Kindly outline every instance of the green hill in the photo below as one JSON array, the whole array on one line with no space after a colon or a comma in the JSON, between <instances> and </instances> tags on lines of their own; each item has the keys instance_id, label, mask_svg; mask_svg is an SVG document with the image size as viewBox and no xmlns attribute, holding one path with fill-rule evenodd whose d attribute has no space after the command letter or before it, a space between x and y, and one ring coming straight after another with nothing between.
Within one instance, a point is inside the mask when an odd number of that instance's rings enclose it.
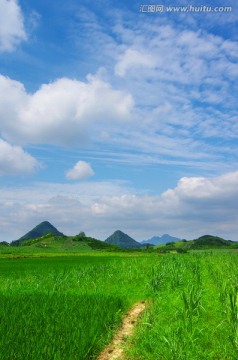
<instances>
[{"instance_id":1,"label":"green hill","mask_svg":"<svg viewBox=\"0 0 238 360\"><path fill-rule=\"evenodd\" d=\"M64 234L60 232L51 224L47 221L44 221L35 227L23 236L17 240L12 242L11 245L14 246L18 246L22 244L26 241L31 239L35 239L46 235L50 233L56 236L64 236Z\"/></svg>"},{"instance_id":2,"label":"green hill","mask_svg":"<svg viewBox=\"0 0 238 360\"><path fill-rule=\"evenodd\" d=\"M188 250L219 249L234 249L238 248L238 242L223 239L223 238L216 236L209 235L205 235L193 240L184 240L186 239L176 242L169 242L163 245L156 246L155 248L162 252L167 252L172 251L183 252Z\"/></svg>"},{"instance_id":3,"label":"green hill","mask_svg":"<svg viewBox=\"0 0 238 360\"><path fill-rule=\"evenodd\" d=\"M237 243L233 241L224 239L216 236L208 235L204 235L194 240L193 247L193 248L208 247L229 247L233 245L237 245Z\"/></svg>"},{"instance_id":4,"label":"green hill","mask_svg":"<svg viewBox=\"0 0 238 360\"><path fill-rule=\"evenodd\" d=\"M119 250L119 248L110 244L108 244L102 241L86 236L82 233L78 235L74 236L57 236L51 233L50 233L41 237L33 239L26 240L19 245L19 247L27 249L37 250L46 251L46 252L51 251L58 251L62 252L67 251L77 252L84 251L97 250L114 251Z\"/></svg>"},{"instance_id":5,"label":"green hill","mask_svg":"<svg viewBox=\"0 0 238 360\"><path fill-rule=\"evenodd\" d=\"M140 243L133 239L131 237L119 230L117 230L110 236L105 240L105 244L106 243L117 246L123 248L138 249L142 247L142 246Z\"/></svg>"}]
</instances>

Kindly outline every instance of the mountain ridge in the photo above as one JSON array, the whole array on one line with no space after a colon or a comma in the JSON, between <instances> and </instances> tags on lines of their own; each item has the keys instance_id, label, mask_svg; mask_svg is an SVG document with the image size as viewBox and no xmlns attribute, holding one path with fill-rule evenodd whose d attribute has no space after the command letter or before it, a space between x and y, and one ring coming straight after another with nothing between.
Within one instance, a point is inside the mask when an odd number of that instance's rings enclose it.
<instances>
[{"instance_id":1,"label":"mountain ridge","mask_svg":"<svg viewBox=\"0 0 238 360\"><path fill-rule=\"evenodd\" d=\"M146 245L146 244L159 245L166 244L168 242L176 242L182 240L179 238L175 237L168 234L164 234L160 237L161 236L154 236L151 238L150 239L141 241L141 244Z\"/></svg>"}]
</instances>

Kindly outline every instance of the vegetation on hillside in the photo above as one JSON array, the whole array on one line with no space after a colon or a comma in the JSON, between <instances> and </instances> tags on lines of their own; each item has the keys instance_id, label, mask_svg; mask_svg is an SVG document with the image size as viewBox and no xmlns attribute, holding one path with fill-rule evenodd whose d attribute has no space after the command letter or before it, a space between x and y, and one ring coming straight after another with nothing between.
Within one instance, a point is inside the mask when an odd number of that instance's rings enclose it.
<instances>
[{"instance_id":1,"label":"vegetation on hillside","mask_svg":"<svg viewBox=\"0 0 238 360\"><path fill-rule=\"evenodd\" d=\"M77 250L81 251L86 249L116 251L132 251L130 250L153 252L151 251L163 252L178 252L183 253L189 250L195 250L213 248L237 248L238 243L233 241L223 239L219 237L210 235L205 235L200 238L188 241L184 239L185 240L178 241L179 239L166 234L161 237L154 237L154 243L163 242L165 238L171 240L165 244L154 246L145 241L144 244L138 242L126 234L119 230L116 231L110 236L104 242L87 236L81 231L77 236L66 236L60 232L51 224L47 220L34 227L33 229L16 241L12 241L11 246L16 246L33 247L45 249ZM9 244L3 241L0 245L0 247L7 246Z\"/></svg>"},{"instance_id":2,"label":"vegetation on hillside","mask_svg":"<svg viewBox=\"0 0 238 360\"><path fill-rule=\"evenodd\" d=\"M178 242L168 242L167 244L163 245L155 246L155 250L162 253L175 251L176 252L186 252L190 250L195 250L218 249L237 249L238 247L238 242L233 241L229 240L225 240L222 238L215 236L209 235L205 235L203 236L193 240L186 240L184 239Z\"/></svg>"},{"instance_id":3,"label":"vegetation on hillside","mask_svg":"<svg viewBox=\"0 0 238 360\"><path fill-rule=\"evenodd\" d=\"M33 251L44 251L48 252L53 251L53 252L58 251L58 252L71 251L73 252L78 251L102 250L109 251L114 251L121 250L115 246L93 238L87 236L82 232L75 236L57 236L51 233L45 235L38 238L26 240L18 245L18 248L30 249ZM16 244L11 244L14 246Z\"/></svg>"},{"instance_id":4,"label":"vegetation on hillside","mask_svg":"<svg viewBox=\"0 0 238 360\"><path fill-rule=\"evenodd\" d=\"M105 240L105 242L119 247L124 248L138 249L142 247L142 245L135 240L131 238L131 237L119 230L117 230L110 236Z\"/></svg>"},{"instance_id":5,"label":"vegetation on hillside","mask_svg":"<svg viewBox=\"0 0 238 360\"><path fill-rule=\"evenodd\" d=\"M52 224L47 221L45 221L34 227L34 228L19 239L12 242L11 245L14 246L19 246L23 244L25 242L29 240L34 239L41 237L50 233L56 236L64 236L64 234L58 231Z\"/></svg>"}]
</instances>

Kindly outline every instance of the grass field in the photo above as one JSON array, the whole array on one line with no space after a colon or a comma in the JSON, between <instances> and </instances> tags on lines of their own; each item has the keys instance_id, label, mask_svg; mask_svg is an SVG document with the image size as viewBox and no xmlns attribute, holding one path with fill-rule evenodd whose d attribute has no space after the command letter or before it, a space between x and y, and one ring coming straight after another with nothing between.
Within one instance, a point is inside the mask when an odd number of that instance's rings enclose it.
<instances>
[{"instance_id":1,"label":"grass field","mask_svg":"<svg viewBox=\"0 0 238 360\"><path fill-rule=\"evenodd\" d=\"M216 251L210 252L195 253L186 255L166 256L155 266L151 280L152 302L150 307L138 326L132 342L133 346L128 346L127 353L127 359L146 359L150 360L159 359L163 360L172 359L187 359L191 360L210 359L238 359L238 269L237 254L228 253Z\"/></svg>"},{"instance_id":2,"label":"grass field","mask_svg":"<svg viewBox=\"0 0 238 360\"><path fill-rule=\"evenodd\" d=\"M41 258L1 259L0 264L0 330L1 334L0 345L0 360L22 359L93 359L110 339L123 314L138 299L146 298L148 289L147 285L150 275L151 264L157 260L155 257L127 256L98 255Z\"/></svg>"},{"instance_id":3,"label":"grass field","mask_svg":"<svg viewBox=\"0 0 238 360\"><path fill-rule=\"evenodd\" d=\"M136 253L124 254L85 252L78 256L55 256L30 258L0 259L0 360L95 359L107 342L108 343L126 311L138 300L147 299L149 306L140 320L133 338L126 348L127 359L167 360L172 359L238 359L238 320L237 316L238 276L237 253L209 251L175 255L171 254L161 255Z\"/></svg>"}]
</instances>

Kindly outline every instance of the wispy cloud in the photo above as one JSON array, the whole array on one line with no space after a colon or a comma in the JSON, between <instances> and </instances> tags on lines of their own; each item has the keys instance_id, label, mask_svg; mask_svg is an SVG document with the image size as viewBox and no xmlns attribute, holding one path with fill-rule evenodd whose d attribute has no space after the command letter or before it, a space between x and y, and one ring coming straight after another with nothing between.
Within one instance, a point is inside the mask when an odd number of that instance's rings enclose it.
<instances>
[{"instance_id":1,"label":"wispy cloud","mask_svg":"<svg viewBox=\"0 0 238 360\"><path fill-rule=\"evenodd\" d=\"M142 66L147 68L147 67L151 68L155 66L155 65L151 56L145 53L141 53L137 50L134 50L129 48L125 51L123 55L121 55L119 60L116 64L115 67L115 71L116 75L120 76L124 76L126 75L128 71L135 71L139 72Z\"/></svg>"}]
</instances>

